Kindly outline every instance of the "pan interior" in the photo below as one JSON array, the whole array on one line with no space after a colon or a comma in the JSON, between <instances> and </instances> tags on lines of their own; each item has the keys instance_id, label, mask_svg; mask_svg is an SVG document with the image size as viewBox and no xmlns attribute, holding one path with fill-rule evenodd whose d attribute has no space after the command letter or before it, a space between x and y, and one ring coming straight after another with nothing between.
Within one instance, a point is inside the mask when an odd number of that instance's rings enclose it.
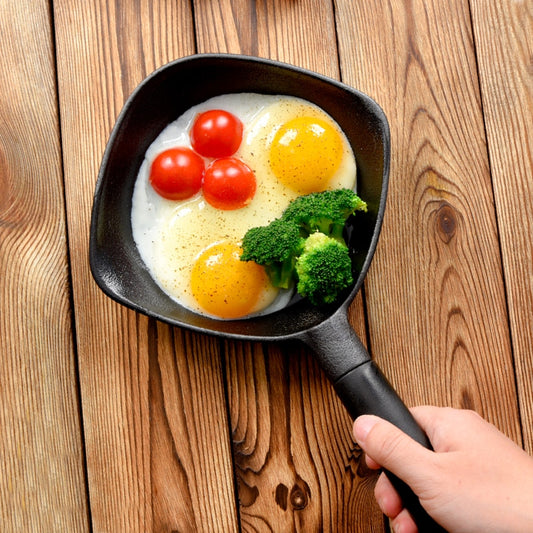
<instances>
[{"instance_id":1,"label":"pan interior","mask_svg":"<svg viewBox=\"0 0 533 533\"><path fill-rule=\"evenodd\" d=\"M112 132L102 162L96 187L91 224L90 247L90 262L93 275L100 288L111 298L135 310L171 324L217 335L263 340L293 337L327 319L342 307L349 304L362 283L375 249L383 215L387 187L389 158L389 134L387 121L379 106L367 96L347 86L313 73L281 63L244 56L208 54L193 56L172 62L156 71L142 82L127 101ZM276 313L246 320L219 321L198 315L180 306L161 291L150 275L139 255L132 234L130 219L133 188L145 151L166 125L192 106L220 94L242 92L293 95L310 101L320 106L336 120L344 131L353 149L358 167L357 193L368 203L368 213L357 213L357 228L348 228L348 243L353 255L355 285L334 305L317 308L302 300Z\"/></svg>"}]
</instances>

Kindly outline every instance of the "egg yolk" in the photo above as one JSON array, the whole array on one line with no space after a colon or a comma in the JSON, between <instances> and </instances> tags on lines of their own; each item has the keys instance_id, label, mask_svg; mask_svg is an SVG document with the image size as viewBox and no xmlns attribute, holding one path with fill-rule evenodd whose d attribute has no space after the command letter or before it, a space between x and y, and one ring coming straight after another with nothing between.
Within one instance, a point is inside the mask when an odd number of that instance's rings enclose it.
<instances>
[{"instance_id":1,"label":"egg yolk","mask_svg":"<svg viewBox=\"0 0 533 533\"><path fill-rule=\"evenodd\" d=\"M343 152L343 144L340 134L331 123L319 118L305 116L292 119L281 126L274 136L270 151L270 165L275 175L283 184L301 194L305 194L325 190L340 165Z\"/></svg>"},{"instance_id":2,"label":"egg yolk","mask_svg":"<svg viewBox=\"0 0 533 533\"><path fill-rule=\"evenodd\" d=\"M202 309L212 315L226 319L242 318L254 311L262 293L269 288L270 282L263 267L253 262L245 262L240 260L242 249L236 244L228 242L222 242L209 246L198 257L192 269L191 278L191 289L194 297Z\"/></svg>"}]
</instances>

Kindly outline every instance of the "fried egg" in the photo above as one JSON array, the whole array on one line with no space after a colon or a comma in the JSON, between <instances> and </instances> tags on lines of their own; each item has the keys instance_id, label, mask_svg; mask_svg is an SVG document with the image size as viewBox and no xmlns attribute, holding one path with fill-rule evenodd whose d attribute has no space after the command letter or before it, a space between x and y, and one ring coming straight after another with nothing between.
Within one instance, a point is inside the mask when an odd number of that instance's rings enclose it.
<instances>
[{"instance_id":1,"label":"fried egg","mask_svg":"<svg viewBox=\"0 0 533 533\"><path fill-rule=\"evenodd\" d=\"M155 281L177 303L197 313L220 319L239 319L273 312L287 305L292 295L291 291L277 289L272 286L263 268L255 263L240 261L240 243L247 230L252 227L265 225L281 215L291 200L302 194L336 188L355 188L356 164L352 150L344 134L336 122L316 105L295 97L241 93L217 96L190 109L164 129L147 150L134 187L131 216L133 236L141 257ZM240 159L254 171L258 187L251 202L241 209L229 210L217 209L206 202L201 192L188 200L170 201L158 195L149 183L149 169L154 157L168 148L190 146L189 132L195 117L208 109L223 109L237 116L244 125L243 141L233 157Z\"/></svg>"}]
</instances>

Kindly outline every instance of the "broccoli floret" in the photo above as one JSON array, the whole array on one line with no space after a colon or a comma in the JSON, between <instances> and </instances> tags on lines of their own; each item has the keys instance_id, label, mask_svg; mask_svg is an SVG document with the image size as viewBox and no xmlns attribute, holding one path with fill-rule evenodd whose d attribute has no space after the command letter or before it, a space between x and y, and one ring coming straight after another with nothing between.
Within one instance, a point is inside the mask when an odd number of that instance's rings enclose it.
<instances>
[{"instance_id":1,"label":"broccoli floret","mask_svg":"<svg viewBox=\"0 0 533 533\"><path fill-rule=\"evenodd\" d=\"M304 236L311 234L317 231L343 242L343 232L347 219L356 211L367 211L367 204L357 196L354 191L345 188L313 193L299 197L292 201L283 214L282 218L293 222L300 227Z\"/></svg>"},{"instance_id":2,"label":"broccoli floret","mask_svg":"<svg viewBox=\"0 0 533 533\"><path fill-rule=\"evenodd\" d=\"M304 240L300 235L299 227L291 221L276 219L266 226L256 227L249 229L243 238L241 260L246 261L253 261L264 266L273 285L280 288L289 288L295 280L295 266L296 260L303 248Z\"/></svg>"},{"instance_id":3,"label":"broccoli floret","mask_svg":"<svg viewBox=\"0 0 533 533\"><path fill-rule=\"evenodd\" d=\"M301 196L292 201L281 217L272 221L269 225L250 229L243 238L241 260L252 261L264 266L274 286L282 288L290 288L295 281L298 293L315 305L319 305L333 302L341 291L353 284L352 266L348 248L342 234L347 220L356 210L367 211L367 205L351 189L338 189Z\"/></svg>"},{"instance_id":4,"label":"broccoli floret","mask_svg":"<svg viewBox=\"0 0 533 533\"><path fill-rule=\"evenodd\" d=\"M296 270L298 278L297 290L300 295L308 298L313 305L320 305L334 302L341 291L353 283L352 267L348 247L339 241L320 232L312 233L306 240L303 251L296 262Z\"/></svg>"}]
</instances>

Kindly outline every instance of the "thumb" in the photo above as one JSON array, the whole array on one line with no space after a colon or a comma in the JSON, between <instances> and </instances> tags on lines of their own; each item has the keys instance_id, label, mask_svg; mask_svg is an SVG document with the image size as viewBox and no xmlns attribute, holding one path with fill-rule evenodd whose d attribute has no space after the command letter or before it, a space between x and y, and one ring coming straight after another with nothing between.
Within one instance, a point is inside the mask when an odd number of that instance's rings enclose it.
<instances>
[{"instance_id":1,"label":"thumb","mask_svg":"<svg viewBox=\"0 0 533 533\"><path fill-rule=\"evenodd\" d=\"M392 424L374 415L362 415L355 420L354 427L354 435L355 439L368 456L380 465L402 479L408 484L416 485L421 476L426 476L432 452L421 445Z\"/></svg>"}]
</instances>

